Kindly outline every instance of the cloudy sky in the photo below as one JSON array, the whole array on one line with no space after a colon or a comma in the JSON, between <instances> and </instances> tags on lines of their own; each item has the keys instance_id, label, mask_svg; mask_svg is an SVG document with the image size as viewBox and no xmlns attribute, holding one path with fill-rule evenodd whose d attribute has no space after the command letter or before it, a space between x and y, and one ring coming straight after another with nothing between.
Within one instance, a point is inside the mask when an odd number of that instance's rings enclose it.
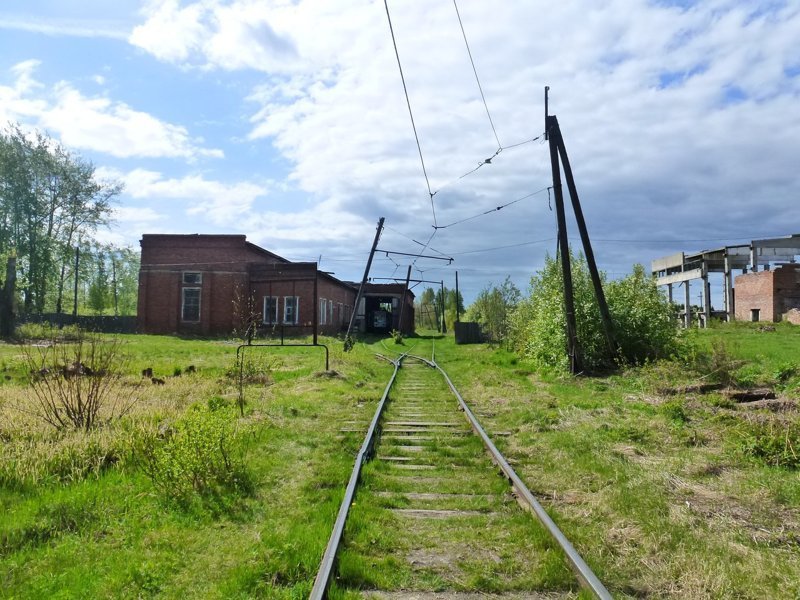
<instances>
[{"instance_id":1,"label":"cloudy sky","mask_svg":"<svg viewBox=\"0 0 800 600\"><path fill-rule=\"evenodd\" d=\"M389 0L388 4L429 182L423 174L382 0L3 0L0 13L0 120L43 130L94 163L100 175L126 184L116 209L117 225L102 236L118 243L136 246L142 233L244 233L253 242L293 260L321 260L321 267L344 279L359 279L379 216L387 217L380 248L415 254L430 240L426 254L451 256L454 264L422 258L415 261L414 277L453 283L455 269L468 302L483 285L510 277L522 287L555 245L555 222L546 187L552 185L547 145L536 139L544 130L543 87L550 85L550 111L559 118L599 265L615 278L658 256L800 232L800 2L710 0L706 2L625 0L459 2L458 7L491 118L487 115L452 0ZM408 257L379 255L375 276L405 276ZM445 227L518 199L500 211ZM488 165L462 177L501 149Z\"/></svg>"}]
</instances>

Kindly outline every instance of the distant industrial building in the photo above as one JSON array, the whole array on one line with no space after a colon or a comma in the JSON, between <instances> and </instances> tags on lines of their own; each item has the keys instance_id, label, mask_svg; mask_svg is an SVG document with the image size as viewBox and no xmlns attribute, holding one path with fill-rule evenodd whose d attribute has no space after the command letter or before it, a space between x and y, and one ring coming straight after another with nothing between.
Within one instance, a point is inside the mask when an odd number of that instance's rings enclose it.
<instances>
[{"instance_id":1,"label":"distant industrial building","mask_svg":"<svg viewBox=\"0 0 800 600\"><path fill-rule=\"evenodd\" d=\"M683 299L684 308L680 315L684 326L689 327L692 321L690 286L691 281L701 280L702 290L701 324L705 324L713 315L727 320L770 321L777 322L800 307L800 271L795 263L800 251L800 233L790 236L752 241L748 244L729 246L687 254L682 252L657 259L651 262L651 270L659 286L666 286L670 300L674 301L673 286L682 284L684 288ZM709 275L720 272L723 277L723 310L712 311ZM734 278L733 270L741 270L742 274Z\"/></svg>"},{"instance_id":2,"label":"distant industrial building","mask_svg":"<svg viewBox=\"0 0 800 600\"><path fill-rule=\"evenodd\" d=\"M141 240L141 260L137 317L138 330L144 333L172 333L206 335L224 335L240 328L255 312L261 330L288 335L310 335L316 325L318 333L334 335L346 329L353 310L359 284L342 281L320 270L316 262L292 262L245 240L245 235L206 235L144 234ZM385 333L395 329L411 334L414 321L413 293L401 284L370 284L366 286L356 317L357 331Z\"/></svg>"}]
</instances>

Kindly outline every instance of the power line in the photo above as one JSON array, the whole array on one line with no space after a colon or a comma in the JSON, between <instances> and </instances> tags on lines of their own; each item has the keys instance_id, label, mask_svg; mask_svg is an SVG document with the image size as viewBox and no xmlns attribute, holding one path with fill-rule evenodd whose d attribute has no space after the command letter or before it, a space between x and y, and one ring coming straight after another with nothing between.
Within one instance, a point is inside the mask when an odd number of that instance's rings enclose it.
<instances>
[{"instance_id":1,"label":"power line","mask_svg":"<svg viewBox=\"0 0 800 600\"><path fill-rule=\"evenodd\" d=\"M443 226L435 226L435 229L444 229L490 214L501 210L506 207L514 204L548 190L550 188L546 187L514 200L507 203L466 218L454 222Z\"/></svg>"},{"instance_id":2,"label":"power line","mask_svg":"<svg viewBox=\"0 0 800 600\"><path fill-rule=\"evenodd\" d=\"M555 238L546 238L544 239L536 240L515 244L501 246L490 248L466 251L465 252L453 253L453 256L457 256L469 254L480 253L519 247L541 243L552 241Z\"/></svg>"},{"instance_id":3,"label":"power line","mask_svg":"<svg viewBox=\"0 0 800 600\"><path fill-rule=\"evenodd\" d=\"M444 189L473 174L484 166L493 164L492 160L499 156L502 151L515 148L534 142L543 138L544 134L541 134L537 136L508 146L502 146L497 149L494 154L478 163L478 165L472 169L453 179L441 185L437 190L433 192L434 196Z\"/></svg>"},{"instance_id":4,"label":"power line","mask_svg":"<svg viewBox=\"0 0 800 600\"><path fill-rule=\"evenodd\" d=\"M502 146L500 141L492 118L485 97L473 58L461 17L456 0L453 0L453 2L456 13L469 58L486 112L490 125L498 145L498 154Z\"/></svg>"},{"instance_id":5,"label":"power line","mask_svg":"<svg viewBox=\"0 0 800 600\"><path fill-rule=\"evenodd\" d=\"M420 158L422 169L430 199L434 223L436 226L436 216L433 198L434 194L431 189L418 134L414 119L407 87L400 59L388 5L388 0L384 0L385 9L389 26L394 49L400 74L412 126Z\"/></svg>"},{"instance_id":6,"label":"power line","mask_svg":"<svg viewBox=\"0 0 800 600\"><path fill-rule=\"evenodd\" d=\"M418 245L428 249L441 255L442 256L447 257L450 256L432 247L428 246L409 236L385 224L384 228L388 230L392 231Z\"/></svg>"}]
</instances>

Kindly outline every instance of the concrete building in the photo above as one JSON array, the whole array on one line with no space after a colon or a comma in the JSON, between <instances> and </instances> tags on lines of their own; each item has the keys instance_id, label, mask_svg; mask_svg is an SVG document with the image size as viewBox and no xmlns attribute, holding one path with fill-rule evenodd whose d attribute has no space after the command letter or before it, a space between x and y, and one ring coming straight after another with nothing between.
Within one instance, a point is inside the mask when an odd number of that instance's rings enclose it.
<instances>
[{"instance_id":1,"label":"concrete building","mask_svg":"<svg viewBox=\"0 0 800 600\"><path fill-rule=\"evenodd\" d=\"M779 322L791 311L800 309L800 264L784 264L773 270L744 274L736 277L735 282L737 297L735 320L756 322L761 321Z\"/></svg>"},{"instance_id":2,"label":"concrete building","mask_svg":"<svg viewBox=\"0 0 800 600\"><path fill-rule=\"evenodd\" d=\"M689 327L692 319L691 311L685 308L691 306L690 283L694 280L702 280L702 309L700 314L701 324L705 324L714 315L728 320L741 319L744 314L736 308L740 298L738 287L740 282L750 281L738 276L734 287L734 270L742 270L743 274L756 275L760 266L766 272L770 272L770 268L784 264L793 264L800 253L800 234L783 237L755 240L748 243L692 253L681 252L654 260L651 264L651 270L659 286L667 286L669 300L673 302L673 285L684 285L683 300L684 308L680 315L684 326ZM723 274L723 303L722 310L713 311L711 305L710 275L716 273ZM752 280L750 290L766 290L771 286L754 282L762 280ZM761 299L757 308L764 307L771 303L772 293ZM782 275L777 281L783 286ZM768 275L763 280L772 279Z\"/></svg>"},{"instance_id":3,"label":"concrete building","mask_svg":"<svg viewBox=\"0 0 800 600\"><path fill-rule=\"evenodd\" d=\"M288 335L310 335L316 323L318 333L334 335L346 329L352 313L358 287L319 270L314 262L293 262L246 241L245 235L199 235L143 234L141 241L141 260L137 317L138 330L144 333L177 333L207 335L227 334L247 326L248 315L255 315L262 330ZM369 284L360 307L357 331L388 332L399 325L401 298L395 288ZM406 297L411 306L408 318L403 314L403 333L413 332L413 294L408 290Z\"/></svg>"}]
</instances>

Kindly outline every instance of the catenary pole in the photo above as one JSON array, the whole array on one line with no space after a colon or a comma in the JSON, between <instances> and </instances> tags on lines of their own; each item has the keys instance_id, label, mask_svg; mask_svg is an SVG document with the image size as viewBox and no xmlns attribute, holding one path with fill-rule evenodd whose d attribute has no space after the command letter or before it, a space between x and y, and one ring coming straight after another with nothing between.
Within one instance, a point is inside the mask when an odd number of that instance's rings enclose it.
<instances>
[{"instance_id":1,"label":"catenary pole","mask_svg":"<svg viewBox=\"0 0 800 600\"><path fill-rule=\"evenodd\" d=\"M366 266L362 280L358 290L350 320L345 338L344 348L347 352L353 347L353 341L351 335L358 311L359 305L368 279L371 266L384 224L385 218L380 216L375 236Z\"/></svg>"},{"instance_id":2,"label":"catenary pole","mask_svg":"<svg viewBox=\"0 0 800 600\"><path fill-rule=\"evenodd\" d=\"M600 312L603 329L610 354L613 358L618 352L613 329L613 325L593 251L580 202L571 167L557 118L554 114L552 118L553 128L550 132L550 136L555 136L564 173L584 251Z\"/></svg>"},{"instance_id":3,"label":"catenary pole","mask_svg":"<svg viewBox=\"0 0 800 600\"><path fill-rule=\"evenodd\" d=\"M567 350L570 372L574 374L580 372L580 367L574 299L570 259L563 194L558 153L557 136L553 134L558 126L554 116L546 115L546 130L548 134L552 175L558 226L558 246L562 271L567 343Z\"/></svg>"}]
</instances>

